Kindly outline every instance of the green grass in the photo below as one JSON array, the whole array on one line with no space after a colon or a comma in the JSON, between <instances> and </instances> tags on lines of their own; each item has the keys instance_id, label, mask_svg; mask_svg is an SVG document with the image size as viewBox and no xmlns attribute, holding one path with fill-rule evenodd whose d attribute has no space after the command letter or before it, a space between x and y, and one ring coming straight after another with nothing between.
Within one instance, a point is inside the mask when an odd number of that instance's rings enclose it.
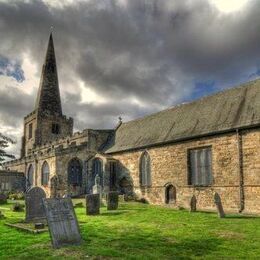
<instances>
[{"instance_id":1,"label":"green grass","mask_svg":"<svg viewBox=\"0 0 260 260\"><path fill-rule=\"evenodd\" d=\"M75 208L80 227L83 242L81 246L72 246L54 250L51 245L51 241L48 233L33 235L5 226L5 222L16 222L24 218L24 213L10 211L11 204L0 205L0 209L7 218L0 221L0 259L58 259L109 259L113 258L122 259L200 259L239 259L243 258L252 259L260 259L260 218L235 215L229 215L224 219L219 219L215 213L190 213L186 211L179 211L163 207L134 203L121 203L119 210L110 213L103 207L100 216L85 216L85 208Z\"/></svg>"}]
</instances>

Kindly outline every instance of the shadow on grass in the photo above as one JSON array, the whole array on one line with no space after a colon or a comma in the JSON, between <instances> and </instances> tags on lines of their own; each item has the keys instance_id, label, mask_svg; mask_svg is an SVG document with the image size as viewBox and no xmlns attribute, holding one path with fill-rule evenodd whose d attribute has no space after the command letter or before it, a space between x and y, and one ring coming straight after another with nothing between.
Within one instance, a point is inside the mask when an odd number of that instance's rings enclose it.
<instances>
[{"instance_id":1,"label":"shadow on grass","mask_svg":"<svg viewBox=\"0 0 260 260\"><path fill-rule=\"evenodd\" d=\"M127 213L127 211L121 212L123 211L111 211L102 213L101 214L97 216L113 216L125 214Z\"/></svg>"},{"instance_id":2,"label":"shadow on grass","mask_svg":"<svg viewBox=\"0 0 260 260\"><path fill-rule=\"evenodd\" d=\"M239 215L226 215L225 218L228 219L260 219L260 217L258 216L253 216Z\"/></svg>"},{"instance_id":3,"label":"shadow on grass","mask_svg":"<svg viewBox=\"0 0 260 260\"><path fill-rule=\"evenodd\" d=\"M207 238L203 239L204 238L196 240L192 239L190 240L186 240L183 242L179 242L172 245L173 249L173 256L178 257L188 257L184 259L190 259L189 257L200 256L200 257L205 256L211 253L211 252L218 251L218 247L222 244L221 240L217 238Z\"/></svg>"}]
</instances>

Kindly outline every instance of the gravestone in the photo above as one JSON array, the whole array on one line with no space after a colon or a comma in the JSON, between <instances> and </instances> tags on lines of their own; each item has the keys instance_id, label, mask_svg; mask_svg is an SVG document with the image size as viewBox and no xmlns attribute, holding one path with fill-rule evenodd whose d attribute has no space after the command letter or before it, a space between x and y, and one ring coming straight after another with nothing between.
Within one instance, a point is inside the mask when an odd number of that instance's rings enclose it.
<instances>
[{"instance_id":1,"label":"gravestone","mask_svg":"<svg viewBox=\"0 0 260 260\"><path fill-rule=\"evenodd\" d=\"M100 214L100 195L98 194L90 194L86 195L86 214L89 215L96 215Z\"/></svg>"},{"instance_id":2,"label":"gravestone","mask_svg":"<svg viewBox=\"0 0 260 260\"><path fill-rule=\"evenodd\" d=\"M119 202L125 202L125 195L124 194L122 195L118 195L118 198Z\"/></svg>"},{"instance_id":3,"label":"gravestone","mask_svg":"<svg viewBox=\"0 0 260 260\"><path fill-rule=\"evenodd\" d=\"M7 196L4 194L0 194L0 204L6 204L7 202Z\"/></svg>"},{"instance_id":4,"label":"gravestone","mask_svg":"<svg viewBox=\"0 0 260 260\"><path fill-rule=\"evenodd\" d=\"M43 202L46 214L47 221L52 241L53 248L59 248L63 246L70 245L79 245L81 241L81 237L80 235L78 223L73 206L71 198L53 198L49 199L43 199Z\"/></svg>"},{"instance_id":5,"label":"gravestone","mask_svg":"<svg viewBox=\"0 0 260 260\"><path fill-rule=\"evenodd\" d=\"M0 219L4 218L4 216L0 210Z\"/></svg>"},{"instance_id":6,"label":"gravestone","mask_svg":"<svg viewBox=\"0 0 260 260\"><path fill-rule=\"evenodd\" d=\"M107 195L107 210L114 210L118 209L118 192L117 192L111 191L113 192L109 192Z\"/></svg>"},{"instance_id":7,"label":"gravestone","mask_svg":"<svg viewBox=\"0 0 260 260\"><path fill-rule=\"evenodd\" d=\"M222 204L221 199L218 193L215 193L214 196L214 201L217 208L218 214L220 218L224 218L225 216L225 215Z\"/></svg>"},{"instance_id":8,"label":"gravestone","mask_svg":"<svg viewBox=\"0 0 260 260\"><path fill-rule=\"evenodd\" d=\"M193 195L190 202L190 212L196 212L196 208L197 200L195 195Z\"/></svg>"},{"instance_id":9,"label":"gravestone","mask_svg":"<svg viewBox=\"0 0 260 260\"><path fill-rule=\"evenodd\" d=\"M25 221L28 222L40 222L45 220L46 218L43 203L43 199L47 197L46 196L45 192L42 188L38 187L34 187L30 189L29 190L25 195L26 216Z\"/></svg>"}]
</instances>

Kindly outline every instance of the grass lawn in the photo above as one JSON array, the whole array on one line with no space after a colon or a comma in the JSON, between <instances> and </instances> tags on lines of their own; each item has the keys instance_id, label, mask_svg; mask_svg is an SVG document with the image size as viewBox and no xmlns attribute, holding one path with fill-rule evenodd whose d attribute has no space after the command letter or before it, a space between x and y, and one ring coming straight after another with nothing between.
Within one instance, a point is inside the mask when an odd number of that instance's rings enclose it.
<instances>
[{"instance_id":1,"label":"grass lawn","mask_svg":"<svg viewBox=\"0 0 260 260\"><path fill-rule=\"evenodd\" d=\"M24 213L18 213L10 211L11 203L4 205L0 205L0 209L7 218L0 221L0 259L98 259L109 259L113 258L124 259L192 259L196 258L207 259L238 259L242 258L255 259L260 259L260 218L235 215L229 215L224 219L219 219L215 213L190 213L186 211L179 211L162 207L136 203L122 203L117 211L108 212L105 207L101 209L102 214L98 216L85 216L85 208L75 208L83 240L82 246L71 246L56 250L52 249L49 233L35 234L26 233L4 225L5 222L16 222L24 218Z\"/></svg>"}]
</instances>

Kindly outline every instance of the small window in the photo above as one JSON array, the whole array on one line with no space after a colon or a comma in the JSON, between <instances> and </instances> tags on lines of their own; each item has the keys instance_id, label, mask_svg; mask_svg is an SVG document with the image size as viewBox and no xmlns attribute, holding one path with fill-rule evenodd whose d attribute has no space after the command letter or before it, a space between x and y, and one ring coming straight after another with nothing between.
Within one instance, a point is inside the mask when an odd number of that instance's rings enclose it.
<instances>
[{"instance_id":1,"label":"small window","mask_svg":"<svg viewBox=\"0 0 260 260\"><path fill-rule=\"evenodd\" d=\"M151 164L150 155L146 152L144 152L141 157L140 162L140 185L144 187L147 186L151 186Z\"/></svg>"},{"instance_id":2,"label":"small window","mask_svg":"<svg viewBox=\"0 0 260 260\"><path fill-rule=\"evenodd\" d=\"M60 128L59 124L52 124L52 133L55 134L59 134L60 132Z\"/></svg>"},{"instance_id":3,"label":"small window","mask_svg":"<svg viewBox=\"0 0 260 260\"><path fill-rule=\"evenodd\" d=\"M31 139L32 137L32 123L30 123L29 126L29 133L28 138Z\"/></svg>"},{"instance_id":4,"label":"small window","mask_svg":"<svg viewBox=\"0 0 260 260\"><path fill-rule=\"evenodd\" d=\"M204 147L206 148L195 149L191 149L188 153L189 169L188 184L190 185L207 186L212 184L212 154L211 147Z\"/></svg>"}]
</instances>

